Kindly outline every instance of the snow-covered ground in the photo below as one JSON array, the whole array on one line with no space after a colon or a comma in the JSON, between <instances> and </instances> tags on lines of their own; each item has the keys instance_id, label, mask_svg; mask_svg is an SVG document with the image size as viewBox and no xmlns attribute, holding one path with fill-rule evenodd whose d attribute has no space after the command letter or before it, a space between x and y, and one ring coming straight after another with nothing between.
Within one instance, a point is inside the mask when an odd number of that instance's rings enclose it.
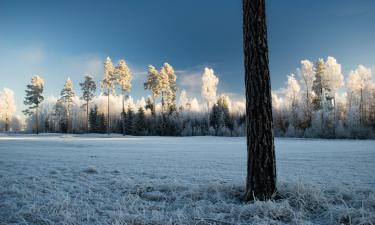
<instances>
[{"instance_id":1,"label":"snow-covered ground","mask_svg":"<svg viewBox=\"0 0 375 225\"><path fill-rule=\"evenodd\" d=\"M46 135L37 137L32 135L16 135L12 136L0 135L0 224L341 224L375 224L375 141L357 140L330 140L276 139L277 166L279 183L278 188L282 199L274 201L246 204L241 201L246 173L246 151L244 138L207 137L131 137L96 135Z\"/></svg>"}]
</instances>

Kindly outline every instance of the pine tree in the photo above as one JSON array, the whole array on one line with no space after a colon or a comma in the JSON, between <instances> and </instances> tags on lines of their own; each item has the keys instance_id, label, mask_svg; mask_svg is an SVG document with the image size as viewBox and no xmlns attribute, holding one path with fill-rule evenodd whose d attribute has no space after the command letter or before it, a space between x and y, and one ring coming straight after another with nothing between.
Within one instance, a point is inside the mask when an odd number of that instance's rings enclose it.
<instances>
[{"instance_id":1,"label":"pine tree","mask_svg":"<svg viewBox=\"0 0 375 225\"><path fill-rule=\"evenodd\" d=\"M101 88L103 89L103 93L106 97L107 95L107 133L109 136L110 132L110 109L109 105L110 95L114 93L115 90L116 78L113 65L111 60L108 56L104 65L104 75L101 84Z\"/></svg>"},{"instance_id":2,"label":"pine tree","mask_svg":"<svg viewBox=\"0 0 375 225\"><path fill-rule=\"evenodd\" d=\"M150 65L148 67L148 71L147 80L144 84L145 91L146 90L150 90L152 94L152 107L151 112L153 113L154 119L155 121L156 119L156 113L155 108L156 104L155 99L160 95L161 91L161 85L159 73L154 66Z\"/></svg>"},{"instance_id":3,"label":"pine tree","mask_svg":"<svg viewBox=\"0 0 375 225\"><path fill-rule=\"evenodd\" d=\"M89 122L90 126L89 127L91 132L96 133L99 131L99 127L98 114L98 109L97 105L94 105L94 107L90 109L89 118Z\"/></svg>"},{"instance_id":4,"label":"pine tree","mask_svg":"<svg viewBox=\"0 0 375 225\"><path fill-rule=\"evenodd\" d=\"M71 111L73 106L73 99L75 95L73 90L73 86L72 82L69 77L64 86L64 87L61 92L60 95L61 96L59 100L65 105L66 109L67 121L66 126L67 124L67 132L71 132L71 123L70 119L71 115Z\"/></svg>"},{"instance_id":5,"label":"pine tree","mask_svg":"<svg viewBox=\"0 0 375 225\"><path fill-rule=\"evenodd\" d=\"M315 64L315 80L313 81L312 90L313 90L315 94L315 98L313 100L314 109L317 110L321 109L322 108L323 88L323 80L325 65L323 59L319 59Z\"/></svg>"},{"instance_id":6,"label":"pine tree","mask_svg":"<svg viewBox=\"0 0 375 225\"><path fill-rule=\"evenodd\" d=\"M140 107L136 115L135 124L134 133L137 135L145 135L146 133L146 122L145 113L143 107Z\"/></svg>"},{"instance_id":7,"label":"pine tree","mask_svg":"<svg viewBox=\"0 0 375 225\"><path fill-rule=\"evenodd\" d=\"M124 107L125 98L130 91L131 89L131 85L132 75L130 70L125 61L126 60L121 59L118 64L115 71L116 71L117 79L119 85L120 85L122 96L122 115L126 114L125 113L125 105ZM124 136L125 134L125 127L124 118L122 118L122 132Z\"/></svg>"},{"instance_id":8,"label":"pine tree","mask_svg":"<svg viewBox=\"0 0 375 225\"><path fill-rule=\"evenodd\" d=\"M95 81L94 81L92 76L88 75L87 74L84 78L84 82L80 84L82 92L82 96L80 99L85 101L86 102L85 107L86 105L86 132L89 133L89 103L93 100L96 89L96 86Z\"/></svg>"},{"instance_id":9,"label":"pine tree","mask_svg":"<svg viewBox=\"0 0 375 225\"><path fill-rule=\"evenodd\" d=\"M39 131L39 127L38 114L39 106L42 102L44 99L43 95L44 83L43 79L40 76L37 75L33 76L31 80L31 84L27 85L26 94L26 96L24 102L25 105L29 105L28 109L27 109L22 112L26 115L30 115L28 116L35 114L36 119L35 124L36 122L36 132L38 135Z\"/></svg>"},{"instance_id":10,"label":"pine tree","mask_svg":"<svg viewBox=\"0 0 375 225\"><path fill-rule=\"evenodd\" d=\"M134 134L134 130L133 127L134 129L133 123L134 125L134 113L132 107L129 105L127 110L125 124L126 133L132 135Z\"/></svg>"}]
</instances>

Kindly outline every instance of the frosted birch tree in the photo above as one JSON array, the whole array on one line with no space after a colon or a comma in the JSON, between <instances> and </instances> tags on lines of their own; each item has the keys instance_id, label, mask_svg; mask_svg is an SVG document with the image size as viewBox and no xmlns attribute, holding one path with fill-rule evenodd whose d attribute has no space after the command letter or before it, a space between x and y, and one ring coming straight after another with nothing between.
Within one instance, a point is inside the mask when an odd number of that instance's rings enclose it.
<instances>
[{"instance_id":1,"label":"frosted birch tree","mask_svg":"<svg viewBox=\"0 0 375 225\"><path fill-rule=\"evenodd\" d=\"M89 133L89 103L93 100L96 89L96 84L91 75L85 75L83 83L78 84L81 86L82 93L82 97L81 95L80 99L85 101L86 111L86 132Z\"/></svg>"},{"instance_id":2,"label":"frosted birch tree","mask_svg":"<svg viewBox=\"0 0 375 225\"><path fill-rule=\"evenodd\" d=\"M115 94L115 90L116 78L115 73L112 61L111 61L110 57L106 57L106 61L104 64L104 74L103 78L101 82L101 87L104 95L107 96L107 133L109 136L110 132L110 105L109 103L111 94Z\"/></svg>"},{"instance_id":3,"label":"frosted birch tree","mask_svg":"<svg viewBox=\"0 0 375 225\"><path fill-rule=\"evenodd\" d=\"M173 68L170 64L166 63L164 63L163 68L164 68L167 75L168 76L163 79L167 79L168 82L165 87L166 99L165 99L167 107L170 113L176 110L176 94L177 90L176 81L177 77Z\"/></svg>"},{"instance_id":4,"label":"frosted birch tree","mask_svg":"<svg viewBox=\"0 0 375 225\"><path fill-rule=\"evenodd\" d=\"M305 114L307 122L306 126L308 127L311 123L312 111L311 103L312 105L312 89L315 78L314 66L313 62L312 62L308 60L302 60L301 63L301 69L299 70L299 74L301 79L301 83L302 83L304 87L305 97Z\"/></svg>"},{"instance_id":5,"label":"frosted birch tree","mask_svg":"<svg viewBox=\"0 0 375 225\"><path fill-rule=\"evenodd\" d=\"M159 86L161 94L162 114L164 114L165 110L166 100L165 96L169 91L169 81L168 72L166 67L162 66L158 74L159 76Z\"/></svg>"},{"instance_id":6,"label":"frosted birch tree","mask_svg":"<svg viewBox=\"0 0 375 225\"><path fill-rule=\"evenodd\" d=\"M348 90L351 98L358 99L358 103L359 121L361 125L363 124L364 110L364 95L369 84L371 83L372 79L372 74L371 69L367 68L363 65L359 65L356 69L351 71L348 78L347 85ZM349 99L350 102L353 99Z\"/></svg>"},{"instance_id":7,"label":"frosted birch tree","mask_svg":"<svg viewBox=\"0 0 375 225\"><path fill-rule=\"evenodd\" d=\"M39 106L43 101L44 99L43 94L44 86L44 82L43 80L40 76L37 75L33 76L31 80L31 84L27 84L27 89L25 90L26 94L25 101L24 99L24 104L29 107L25 110L22 112L26 115L30 116L34 114L36 118L35 122L36 126L36 131L37 135L39 132L39 127L38 114Z\"/></svg>"},{"instance_id":8,"label":"frosted birch tree","mask_svg":"<svg viewBox=\"0 0 375 225\"><path fill-rule=\"evenodd\" d=\"M0 95L0 118L3 118L5 121L5 131L9 131L9 127L14 114L16 110L16 106L14 100L14 92L10 89L5 87Z\"/></svg>"},{"instance_id":9,"label":"frosted birch tree","mask_svg":"<svg viewBox=\"0 0 375 225\"><path fill-rule=\"evenodd\" d=\"M208 127L209 129L210 123L210 118L209 120L210 114L210 108L217 98L217 87L219 82L219 78L215 75L213 69L208 68L206 67L202 75L202 86L201 93L202 97L206 100L207 108L208 120L207 118Z\"/></svg>"},{"instance_id":10,"label":"frosted birch tree","mask_svg":"<svg viewBox=\"0 0 375 225\"><path fill-rule=\"evenodd\" d=\"M290 107L291 115L291 121L294 127L296 127L298 123L298 107L300 100L300 86L298 82L295 78L294 74L290 74L289 76L288 74L287 87L285 90L285 96L287 99L289 104L288 105L289 109Z\"/></svg>"}]
</instances>

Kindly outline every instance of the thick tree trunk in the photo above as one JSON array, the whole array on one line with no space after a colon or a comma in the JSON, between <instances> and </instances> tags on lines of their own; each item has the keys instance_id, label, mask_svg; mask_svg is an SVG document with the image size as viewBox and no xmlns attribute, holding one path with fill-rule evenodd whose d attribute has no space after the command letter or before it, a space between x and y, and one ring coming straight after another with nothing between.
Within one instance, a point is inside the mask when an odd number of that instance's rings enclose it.
<instances>
[{"instance_id":1,"label":"thick tree trunk","mask_svg":"<svg viewBox=\"0 0 375 225\"><path fill-rule=\"evenodd\" d=\"M265 0L243 0L243 27L244 49L245 76L246 92L246 110L247 140L247 156L248 160L247 167L247 174L245 200L252 200L255 198L262 200L266 200L272 198L276 192L276 168L274 142L272 127L272 115L271 94L270 79L268 63L268 55L267 34L265 14Z\"/></svg>"}]
</instances>

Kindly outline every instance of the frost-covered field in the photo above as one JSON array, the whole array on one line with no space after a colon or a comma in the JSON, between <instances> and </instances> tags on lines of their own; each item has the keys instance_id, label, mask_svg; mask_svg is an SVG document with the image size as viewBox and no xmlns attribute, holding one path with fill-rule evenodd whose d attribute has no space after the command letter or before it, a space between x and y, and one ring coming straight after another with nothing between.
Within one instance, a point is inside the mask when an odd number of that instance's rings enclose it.
<instances>
[{"instance_id":1,"label":"frost-covered field","mask_svg":"<svg viewBox=\"0 0 375 225\"><path fill-rule=\"evenodd\" d=\"M1 135L0 140L0 224L341 224L375 224L375 141L276 139L277 162L279 183L278 188L283 198L274 202L256 202L252 204L244 204L240 200L244 185L246 161L245 138L197 137L139 137L103 136L9 136Z\"/></svg>"}]
</instances>

